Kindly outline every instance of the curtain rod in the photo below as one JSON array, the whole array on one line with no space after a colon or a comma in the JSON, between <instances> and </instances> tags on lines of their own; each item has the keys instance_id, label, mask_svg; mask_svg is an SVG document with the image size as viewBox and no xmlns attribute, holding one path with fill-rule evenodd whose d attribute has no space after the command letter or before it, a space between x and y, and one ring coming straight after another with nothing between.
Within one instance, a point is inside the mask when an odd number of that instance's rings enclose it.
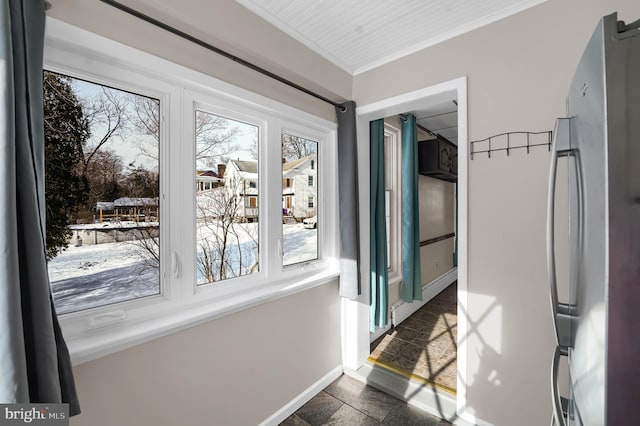
<instances>
[{"instance_id":1,"label":"curtain rod","mask_svg":"<svg viewBox=\"0 0 640 426\"><path fill-rule=\"evenodd\" d=\"M211 51L257 72L280 82L325 102L341 109L342 113L346 111L346 106L342 105L280 76L259 66L245 60L200 39L171 26L114 0L99 0L102 2L155 26L180 37Z\"/></svg>"},{"instance_id":2,"label":"curtain rod","mask_svg":"<svg viewBox=\"0 0 640 426\"><path fill-rule=\"evenodd\" d=\"M438 136L437 134L423 126L416 121L416 127L424 131L431 136ZM403 121L407 121L407 115L405 114L399 114L399 116Z\"/></svg>"}]
</instances>

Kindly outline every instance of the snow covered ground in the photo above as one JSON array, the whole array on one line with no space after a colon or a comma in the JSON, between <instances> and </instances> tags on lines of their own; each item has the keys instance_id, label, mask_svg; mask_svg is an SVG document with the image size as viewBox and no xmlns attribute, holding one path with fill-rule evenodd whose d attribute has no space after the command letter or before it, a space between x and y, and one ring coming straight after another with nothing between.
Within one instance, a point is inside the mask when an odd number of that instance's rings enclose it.
<instances>
[{"instance_id":1,"label":"snow covered ground","mask_svg":"<svg viewBox=\"0 0 640 426\"><path fill-rule=\"evenodd\" d=\"M307 261L317 259L318 255L317 229L305 229L302 224L290 225L283 225L283 250L284 254L283 263L285 266Z\"/></svg>"},{"instance_id":2,"label":"snow covered ground","mask_svg":"<svg viewBox=\"0 0 640 426\"><path fill-rule=\"evenodd\" d=\"M160 292L158 269L148 267L140 256L138 247L128 242L120 242L94 245L72 246L49 262L48 269L57 312L61 314L157 294Z\"/></svg>"},{"instance_id":3,"label":"snow covered ground","mask_svg":"<svg viewBox=\"0 0 640 426\"><path fill-rule=\"evenodd\" d=\"M56 307L59 314L77 311L157 294L160 292L159 271L146 265L140 253L140 248L132 242L119 242L93 245L71 246L48 263L49 274ZM304 228L301 224L283 225L284 266L317 258L317 230ZM240 243L243 258L248 259L252 258L255 246L250 235L257 235L257 223L235 225L242 228ZM204 235L212 231L200 228L200 235ZM276 249L267 247L266 250Z\"/></svg>"}]
</instances>

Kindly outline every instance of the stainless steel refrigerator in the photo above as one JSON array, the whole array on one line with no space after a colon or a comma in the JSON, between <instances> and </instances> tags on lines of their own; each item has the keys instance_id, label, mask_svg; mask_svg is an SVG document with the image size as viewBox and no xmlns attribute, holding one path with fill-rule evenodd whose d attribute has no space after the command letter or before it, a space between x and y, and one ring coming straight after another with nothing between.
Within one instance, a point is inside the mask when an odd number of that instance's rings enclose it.
<instances>
[{"instance_id":1,"label":"stainless steel refrigerator","mask_svg":"<svg viewBox=\"0 0 640 426\"><path fill-rule=\"evenodd\" d=\"M553 422L562 425L606 425L611 426L640 424L640 20L629 24L617 20L617 14L612 14L601 19L581 58L567 97L567 118L557 119L555 130L549 181L547 236L548 263L552 308L558 346L553 357L552 374ZM567 183L555 180L558 161L566 161L568 173L569 237L569 300L559 301L554 252L554 200L556 187ZM561 356L568 356L569 391L566 400L559 395L557 380L558 362Z\"/></svg>"}]
</instances>

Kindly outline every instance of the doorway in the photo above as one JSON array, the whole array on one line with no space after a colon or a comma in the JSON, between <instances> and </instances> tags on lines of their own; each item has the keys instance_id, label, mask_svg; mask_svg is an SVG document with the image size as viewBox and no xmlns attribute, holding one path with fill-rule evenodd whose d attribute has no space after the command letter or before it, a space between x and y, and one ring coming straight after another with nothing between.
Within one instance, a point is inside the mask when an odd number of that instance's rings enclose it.
<instances>
[{"instance_id":1,"label":"doorway","mask_svg":"<svg viewBox=\"0 0 640 426\"><path fill-rule=\"evenodd\" d=\"M467 191L468 187L467 174L467 102L466 77L454 80L370 104L359 106L356 112L358 117L359 165L359 177L361 184L359 201L361 206L369 206L369 158L369 121L413 111L455 99L458 104L458 216L457 237L458 241L457 298L457 362L456 397L440 395L437 390L431 389L431 396L426 398L424 403L413 402L423 408L447 419L463 417L466 400L465 374L466 370L466 352L465 339L467 328L467 320L462 314L466 309L467 271ZM355 300L342 300L343 333L343 363L346 373L374 385L379 385L383 381L391 382L397 379L372 369L367 360L370 354L369 315L369 264L367 247L369 247L368 215L361 215L360 232L361 238L361 266L362 294ZM399 387L406 386L402 398L409 400L418 393L408 383L401 383Z\"/></svg>"}]
</instances>

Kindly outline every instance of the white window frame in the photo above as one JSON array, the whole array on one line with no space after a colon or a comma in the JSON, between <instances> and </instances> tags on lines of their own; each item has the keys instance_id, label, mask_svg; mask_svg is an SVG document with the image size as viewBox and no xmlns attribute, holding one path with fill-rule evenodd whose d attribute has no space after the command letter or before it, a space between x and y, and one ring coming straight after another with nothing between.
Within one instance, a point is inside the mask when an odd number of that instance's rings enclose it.
<instances>
[{"instance_id":1,"label":"white window frame","mask_svg":"<svg viewBox=\"0 0 640 426\"><path fill-rule=\"evenodd\" d=\"M329 228L334 230L333 235L336 239L338 227L337 214L337 173L328 164L337 164L337 145L327 143L327 134L312 128L302 123L293 121L290 119L282 123L279 139L282 140L282 135L287 134L305 139L310 141L317 142L318 145L313 173L315 185L314 207L316 211L318 229ZM305 269L308 263L313 264L327 256L326 251L332 244L327 241L328 235L324 232L317 232L317 259L282 266L282 258L280 262L281 267L288 270L293 269ZM279 226L282 234L282 221L280 220ZM337 250L337 241L332 246ZM335 256L336 261L340 256ZM280 167L279 173L283 173ZM333 195L329 191L335 191Z\"/></svg>"},{"instance_id":2,"label":"white window frame","mask_svg":"<svg viewBox=\"0 0 640 426\"><path fill-rule=\"evenodd\" d=\"M388 285L399 283L402 279L401 241L401 207L402 203L401 188L401 172L400 168L401 150L401 130L397 127L385 120L384 127L385 159L387 167L387 176L384 177L390 182L390 187L387 188L387 182L385 182L385 192L389 192L390 196L388 202L385 207L390 216L390 225L387 231L387 238L389 242L389 249L387 254L388 260Z\"/></svg>"},{"instance_id":3,"label":"white window frame","mask_svg":"<svg viewBox=\"0 0 640 426\"><path fill-rule=\"evenodd\" d=\"M206 75L48 17L45 41L45 69L159 99L161 107L160 164L161 294L59 316L60 322L75 365L238 311L320 285L333 282L339 273L337 195L337 178L327 165L336 163L336 127L334 123L221 81ZM255 279L255 274L236 278L212 285L195 285L195 146L193 125L195 106L206 106L206 110L230 118L259 124L262 142L259 147L260 160L258 190L261 197L258 203L260 218L260 280ZM282 177L280 168L282 151L271 147L281 145L281 134L290 131L318 142L319 177L317 198L323 199L318 214L323 223L318 232L318 259L282 267Z\"/></svg>"}]
</instances>

